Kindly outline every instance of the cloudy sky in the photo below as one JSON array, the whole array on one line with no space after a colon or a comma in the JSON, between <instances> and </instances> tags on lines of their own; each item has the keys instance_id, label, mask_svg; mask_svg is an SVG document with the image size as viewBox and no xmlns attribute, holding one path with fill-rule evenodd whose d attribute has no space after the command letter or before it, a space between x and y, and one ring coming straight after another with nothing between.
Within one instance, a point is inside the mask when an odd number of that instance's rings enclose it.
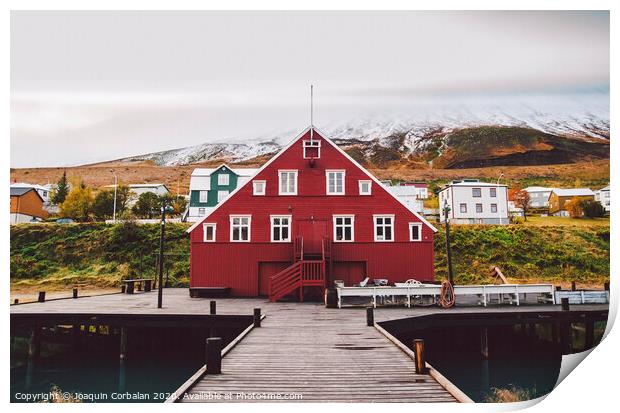
<instances>
[{"instance_id":1,"label":"cloudy sky","mask_svg":"<svg viewBox=\"0 0 620 413\"><path fill-rule=\"evenodd\" d=\"M457 97L488 99L520 94L566 96L596 91L603 106L608 105L609 75L609 16L607 12L141 12L13 12L11 16L11 165L15 167L73 165L210 142L240 140L308 126L308 84L316 84L316 125L342 118L397 109L404 111L414 102L453 100Z\"/></svg>"}]
</instances>

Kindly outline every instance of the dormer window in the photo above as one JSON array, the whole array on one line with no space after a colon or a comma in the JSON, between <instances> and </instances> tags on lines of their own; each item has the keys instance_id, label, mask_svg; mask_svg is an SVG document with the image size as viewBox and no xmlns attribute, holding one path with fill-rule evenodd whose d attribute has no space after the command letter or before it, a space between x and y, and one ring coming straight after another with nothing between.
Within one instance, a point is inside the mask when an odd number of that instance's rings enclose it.
<instances>
[{"instance_id":1,"label":"dormer window","mask_svg":"<svg viewBox=\"0 0 620 413\"><path fill-rule=\"evenodd\" d=\"M222 173L218 175L218 185L224 186L229 185L230 182L229 175L228 173Z\"/></svg>"},{"instance_id":2,"label":"dormer window","mask_svg":"<svg viewBox=\"0 0 620 413\"><path fill-rule=\"evenodd\" d=\"M303 140L303 159L316 159L320 158L321 141L317 140Z\"/></svg>"}]
</instances>

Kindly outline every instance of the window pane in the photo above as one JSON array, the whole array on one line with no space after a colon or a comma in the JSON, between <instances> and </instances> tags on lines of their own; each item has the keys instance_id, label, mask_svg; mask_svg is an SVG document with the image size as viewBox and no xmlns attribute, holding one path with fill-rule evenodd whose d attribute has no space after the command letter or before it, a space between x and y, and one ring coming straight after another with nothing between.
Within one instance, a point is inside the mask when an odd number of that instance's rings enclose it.
<instances>
[{"instance_id":1,"label":"window pane","mask_svg":"<svg viewBox=\"0 0 620 413\"><path fill-rule=\"evenodd\" d=\"M241 229L241 234L242 238L240 239L244 240L248 240L249 239L248 232L248 228L247 226L243 226Z\"/></svg>"},{"instance_id":2,"label":"window pane","mask_svg":"<svg viewBox=\"0 0 620 413\"><path fill-rule=\"evenodd\" d=\"M288 240L289 238L288 230L288 226L286 226L281 229L282 236L281 234L281 239L284 240Z\"/></svg>"},{"instance_id":3,"label":"window pane","mask_svg":"<svg viewBox=\"0 0 620 413\"><path fill-rule=\"evenodd\" d=\"M414 224L411 228L412 232L412 238L413 240L417 240L420 239L419 228L420 230L419 226L415 225Z\"/></svg>"},{"instance_id":4,"label":"window pane","mask_svg":"<svg viewBox=\"0 0 620 413\"><path fill-rule=\"evenodd\" d=\"M352 240L351 228L352 227L349 226L345 227L345 237L344 239L349 241Z\"/></svg>"},{"instance_id":5,"label":"window pane","mask_svg":"<svg viewBox=\"0 0 620 413\"><path fill-rule=\"evenodd\" d=\"M336 229L336 239L338 240L342 240L343 234L343 230L341 226L337 226Z\"/></svg>"},{"instance_id":6,"label":"window pane","mask_svg":"<svg viewBox=\"0 0 620 413\"><path fill-rule=\"evenodd\" d=\"M387 240L391 240L392 238L392 231L391 226L386 226L385 229L385 235L386 233L385 239Z\"/></svg>"},{"instance_id":7,"label":"window pane","mask_svg":"<svg viewBox=\"0 0 620 413\"><path fill-rule=\"evenodd\" d=\"M274 241L277 241L281 240L280 235L280 228L278 227L274 227L273 230L273 237Z\"/></svg>"},{"instance_id":8,"label":"window pane","mask_svg":"<svg viewBox=\"0 0 620 413\"><path fill-rule=\"evenodd\" d=\"M239 240L239 228L234 226L233 227L233 240Z\"/></svg>"},{"instance_id":9,"label":"window pane","mask_svg":"<svg viewBox=\"0 0 620 413\"><path fill-rule=\"evenodd\" d=\"M377 229L377 238L382 239L383 235L383 226L377 226L376 231Z\"/></svg>"}]
</instances>

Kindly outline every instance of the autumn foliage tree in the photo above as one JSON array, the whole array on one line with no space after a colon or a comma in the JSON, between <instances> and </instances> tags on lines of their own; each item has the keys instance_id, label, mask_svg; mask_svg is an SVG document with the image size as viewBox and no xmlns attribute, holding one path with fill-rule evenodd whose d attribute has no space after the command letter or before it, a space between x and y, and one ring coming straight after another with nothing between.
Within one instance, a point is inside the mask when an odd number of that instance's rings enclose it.
<instances>
[{"instance_id":1,"label":"autumn foliage tree","mask_svg":"<svg viewBox=\"0 0 620 413\"><path fill-rule=\"evenodd\" d=\"M582 203L580 199L576 197L574 197L565 203L565 208L571 218L581 218L583 215L583 210Z\"/></svg>"},{"instance_id":2,"label":"autumn foliage tree","mask_svg":"<svg viewBox=\"0 0 620 413\"><path fill-rule=\"evenodd\" d=\"M80 221L85 221L89 220L92 213L94 198L91 188L85 186L82 184L74 187L69 193L64 201L60 205L60 216L62 217L71 218Z\"/></svg>"},{"instance_id":3,"label":"autumn foliage tree","mask_svg":"<svg viewBox=\"0 0 620 413\"><path fill-rule=\"evenodd\" d=\"M516 207L521 208L523 212L523 217L527 222L527 212L529 211L531 202L530 196L528 192L524 190L519 190L514 193L513 197L513 201Z\"/></svg>"}]
</instances>

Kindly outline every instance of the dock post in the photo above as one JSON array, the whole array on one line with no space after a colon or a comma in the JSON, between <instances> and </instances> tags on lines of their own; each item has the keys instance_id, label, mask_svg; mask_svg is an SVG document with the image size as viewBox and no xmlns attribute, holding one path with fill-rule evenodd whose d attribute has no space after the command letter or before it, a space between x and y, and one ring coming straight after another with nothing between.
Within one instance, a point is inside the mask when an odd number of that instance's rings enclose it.
<instances>
[{"instance_id":1,"label":"dock post","mask_svg":"<svg viewBox=\"0 0 620 413\"><path fill-rule=\"evenodd\" d=\"M488 328L486 327L481 327L480 332L481 354L483 358L485 360L489 358L488 334Z\"/></svg>"},{"instance_id":2,"label":"dock post","mask_svg":"<svg viewBox=\"0 0 620 413\"><path fill-rule=\"evenodd\" d=\"M32 328L31 335L29 341L29 345L28 354L29 362L34 362L38 359L40 355L41 339L41 327L37 325Z\"/></svg>"},{"instance_id":3,"label":"dock post","mask_svg":"<svg viewBox=\"0 0 620 413\"><path fill-rule=\"evenodd\" d=\"M366 310L367 326L374 326L374 310L372 307L368 307Z\"/></svg>"},{"instance_id":4,"label":"dock post","mask_svg":"<svg viewBox=\"0 0 620 413\"><path fill-rule=\"evenodd\" d=\"M73 299L77 299L78 297L78 288L73 288Z\"/></svg>"},{"instance_id":5,"label":"dock post","mask_svg":"<svg viewBox=\"0 0 620 413\"><path fill-rule=\"evenodd\" d=\"M215 300L211 300L210 303L210 313L211 315L215 315L216 313L216 302Z\"/></svg>"},{"instance_id":6,"label":"dock post","mask_svg":"<svg viewBox=\"0 0 620 413\"><path fill-rule=\"evenodd\" d=\"M45 291L40 291L38 294L38 302L45 302L45 295L46 295Z\"/></svg>"},{"instance_id":7,"label":"dock post","mask_svg":"<svg viewBox=\"0 0 620 413\"><path fill-rule=\"evenodd\" d=\"M212 338L206 338L206 374L221 374L221 360L222 340L218 337Z\"/></svg>"},{"instance_id":8,"label":"dock post","mask_svg":"<svg viewBox=\"0 0 620 413\"><path fill-rule=\"evenodd\" d=\"M415 357L415 368L416 374L424 374L427 372L425 358L425 354L424 339L414 339L413 345L414 349Z\"/></svg>"},{"instance_id":9,"label":"dock post","mask_svg":"<svg viewBox=\"0 0 620 413\"><path fill-rule=\"evenodd\" d=\"M126 290L126 286L124 285L122 285L121 288L121 293L124 294L125 294Z\"/></svg>"},{"instance_id":10,"label":"dock post","mask_svg":"<svg viewBox=\"0 0 620 413\"><path fill-rule=\"evenodd\" d=\"M571 283L571 291L576 291L576 283L577 282L573 281Z\"/></svg>"},{"instance_id":11,"label":"dock post","mask_svg":"<svg viewBox=\"0 0 620 413\"><path fill-rule=\"evenodd\" d=\"M19 299L15 298L17 299L14 299L14 304L19 304Z\"/></svg>"},{"instance_id":12,"label":"dock post","mask_svg":"<svg viewBox=\"0 0 620 413\"><path fill-rule=\"evenodd\" d=\"M261 327L261 309L259 308L254 308L253 319L253 324L255 328Z\"/></svg>"},{"instance_id":13,"label":"dock post","mask_svg":"<svg viewBox=\"0 0 620 413\"><path fill-rule=\"evenodd\" d=\"M120 326L120 340L119 363L119 392L124 392L126 387L126 369L127 347L127 328L124 326Z\"/></svg>"},{"instance_id":14,"label":"dock post","mask_svg":"<svg viewBox=\"0 0 620 413\"><path fill-rule=\"evenodd\" d=\"M585 346L584 350L586 350L590 349L594 347L594 321L589 321L585 323Z\"/></svg>"},{"instance_id":15,"label":"dock post","mask_svg":"<svg viewBox=\"0 0 620 413\"><path fill-rule=\"evenodd\" d=\"M569 299L568 297L564 297L562 298L561 299L561 305L562 311L569 311L570 309L569 303Z\"/></svg>"},{"instance_id":16,"label":"dock post","mask_svg":"<svg viewBox=\"0 0 620 413\"><path fill-rule=\"evenodd\" d=\"M606 291L610 291L610 282L605 282L604 285L604 290Z\"/></svg>"}]
</instances>

